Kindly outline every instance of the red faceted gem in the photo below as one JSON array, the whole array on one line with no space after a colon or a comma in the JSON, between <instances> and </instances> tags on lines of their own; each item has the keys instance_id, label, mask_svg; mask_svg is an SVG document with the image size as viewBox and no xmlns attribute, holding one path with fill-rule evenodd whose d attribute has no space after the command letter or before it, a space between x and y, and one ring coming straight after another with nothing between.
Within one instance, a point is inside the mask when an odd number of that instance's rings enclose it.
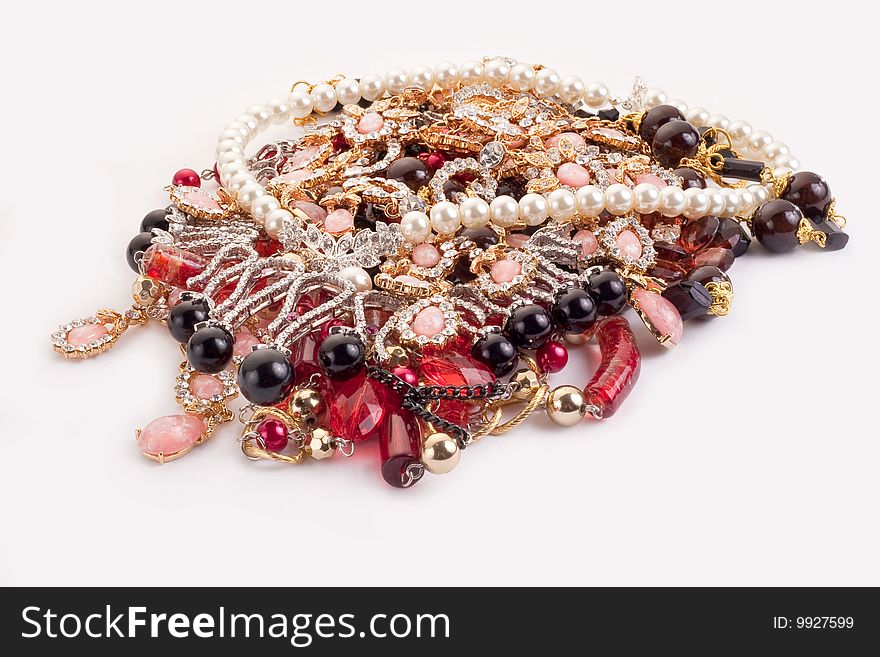
<instances>
[{"instance_id":1,"label":"red faceted gem","mask_svg":"<svg viewBox=\"0 0 880 657\"><path fill-rule=\"evenodd\" d=\"M340 152L338 151L349 150L350 147L345 138L343 134L339 134L334 137L332 141L332 145L335 151Z\"/></svg>"},{"instance_id":2,"label":"red faceted gem","mask_svg":"<svg viewBox=\"0 0 880 657\"><path fill-rule=\"evenodd\" d=\"M693 261L696 267L709 265L717 267L723 271L727 271L734 263L735 257L731 249L720 247L713 247L701 251L694 256Z\"/></svg>"},{"instance_id":3,"label":"red faceted gem","mask_svg":"<svg viewBox=\"0 0 880 657\"><path fill-rule=\"evenodd\" d=\"M536 352L536 361L539 367L543 372L550 373L556 373L562 370L568 362L568 351L564 345L560 342L551 340L542 345Z\"/></svg>"},{"instance_id":4,"label":"red faceted gem","mask_svg":"<svg viewBox=\"0 0 880 657\"><path fill-rule=\"evenodd\" d=\"M176 186L183 186L200 187L201 183L201 179L198 173L192 169L186 168L177 171L174 175L171 183Z\"/></svg>"},{"instance_id":5,"label":"red faceted gem","mask_svg":"<svg viewBox=\"0 0 880 657\"><path fill-rule=\"evenodd\" d=\"M192 277L201 274L207 265L208 259L202 256L188 252L174 246L162 244L153 244L146 251L143 258L144 270L146 275L174 287L185 288L188 280Z\"/></svg>"},{"instance_id":6,"label":"red faceted gem","mask_svg":"<svg viewBox=\"0 0 880 657\"><path fill-rule=\"evenodd\" d=\"M385 388L381 382L362 374L346 381L333 381L324 384L330 389L324 393L324 398L328 405L328 422L330 431L335 435L356 442L362 442L376 435L384 417L387 403Z\"/></svg>"},{"instance_id":7,"label":"red faceted gem","mask_svg":"<svg viewBox=\"0 0 880 657\"><path fill-rule=\"evenodd\" d=\"M662 279L668 282L676 282L684 278L687 273L687 269L680 263L672 262L658 259L648 273L654 277Z\"/></svg>"},{"instance_id":8,"label":"red faceted gem","mask_svg":"<svg viewBox=\"0 0 880 657\"><path fill-rule=\"evenodd\" d=\"M601 321L595 331L601 354L600 366L585 388L585 395L587 403L596 407L600 417L605 418L612 416L628 395L638 378L640 371L640 353L633 333L627 320L619 316L612 316Z\"/></svg>"},{"instance_id":9,"label":"red faceted gem","mask_svg":"<svg viewBox=\"0 0 880 657\"><path fill-rule=\"evenodd\" d=\"M485 365L468 356L454 352L449 352L441 356L430 356L422 359L419 370L422 376L430 385L447 386L471 386L482 385L495 382L496 378L493 372Z\"/></svg>"},{"instance_id":10,"label":"red faceted gem","mask_svg":"<svg viewBox=\"0 0 880 657\"><path fill-rule=\"evenodd\" d=\"M688 221L681 229L680 243L686 251L692 253L696 252L710 244L717 235L719 227L719 218L710 215L702 217L698 219Z\"/></svg>"},{"instance_id":11,"label":"red faceted gem","mask_svg":"<svg viewBox=\"0 0 880 657\"><path fill-rule=\"evenodd\" d=\"M657 260L676 263L686 262L690 260L691 254L683 247L677 244L661 242L655 242L654 246L656 253Z\"/></svg>"}]
</instances>

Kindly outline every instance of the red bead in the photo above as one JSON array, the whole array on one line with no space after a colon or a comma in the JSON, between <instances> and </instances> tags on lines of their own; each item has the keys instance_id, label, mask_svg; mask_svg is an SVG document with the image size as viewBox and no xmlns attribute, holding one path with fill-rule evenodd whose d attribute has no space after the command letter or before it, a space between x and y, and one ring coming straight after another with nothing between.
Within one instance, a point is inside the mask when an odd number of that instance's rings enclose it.
<instances>
[{"instance_id":1,"label":"red bead","mask_svg":"<svg viewBox=\"0 0 880 657\"><path fill-rule=\"evenodd\" d=\"M406 367L397 367L391 370L391 373L400 378L413 387L418 385L418 374L413 369Z\"/></svg>"},{"instance_id":2,"label":"red bead","mask_svg":"<svg viewBox=\"0 0 880 657\"><path fill-rule=\"evenodd\" d=\"M278 420L270 418L262 421L258 427L257 432L260 436L267 450L275 452L280 452L287 445L288 439L288 430L285 424Z\"/></svg>"},{"instance_id":3,"label":"red bead","mask_svg":"<svg viewBox=\"0 0 880 657\"><path fill-rule=\"evenodd\" d=\"M441 386L472 386L495 382L496 377L488 367L472 358L455 352L451 352L441 356L423 358L419 371L429 384Z\"/></svg>"},{"instance_id":4,"label":"red bead","mask_svg":"<svg viewBox=\"0 0 880 657\"><path fill-rule=\"evenodd\" d=\"M429 154L425 159L425 163L432 169L436 170L442 167L446 160L442 153L436 151Z\"/></svg>"},{"instance_id":5,"label":"red bead","mask_svg":"<svg viewBox=\"0 0 880 657\"><path fill-rule=\"evenodd\" d=\"M343 134L339 134L334 137L332 141L332 145L335 151L339 152L340 151L347 150L350 148Z\"/></svg>"},{"instance_id":6,"label":"red bead","mask_svg":"<svg viewBox=\"0 0 880 657\"><path fill-rule=\"evenodd\" d=\"M176 186L183 186L200 187L201 183L201 179L198 173L192 169L186 168L177 171L174 175L171 183Z\"/></svg>"},{"instance_id":7,"label":"red bead","mask_svg":"<svg viewBox=\"0 0 880 657\"><path fill-rule=\"evenodd\" d=\"M148 248L143 257L144 270L147 276L154 278L174 287L186 288L187 279L202 273L209 261L204 257L173 246L161 244L155 244Z\"/></svg>"},{"instance_id":8,"label":"red bead","mask_svg":"<svg viewBox=\"0 0 880 657\"><path fill-rule=\"evenodd\" d=\"M733 265L735 257L731 249L720 247L712 247L701 251L694 256L693 260L694 266L698 267L707 265L717 267L723 271L727 270Z\"/></svg>"},{"instance_id":9,"label":"red bead","mask_svg":"<svg viewBox=\"0 0 880 657\"><path fill-rule=\"evenodd\" d=\"M379 433L380 458L382 463L381 472L384 480L392 486L401 488L413 485L420 477L423 472L421 468L416 469L412 467L419 464L422 436L421 425L411 412L401 409L388 409L383 420Z\"/></svg>"},{"instance_id":10,"label":"red bead","mask_svg":"<svg viewBox=\"0 0 880 657\"><path fill-rule=\"evenodd\" d=\"M347 380L327 382L323 384L330 389L323 395L328 404L328 420L329 428L334 435L348 439L354 442L360 442L375 436L382 422L386 408L386 393L383 384L362 374Z\"/></svg>"},{"instance_id":11,"label":"red bead","mask_svg":"<svg viewBox=\"0 0 880 657\"><path fill-rule=\"evenodd\" d=\"M615 315L602 321L598 326L595 332L602 356L600 366L585 388L586 403L597 407L600 417L607 418L614 414L620 405L625 399L638 378L640 370L640 354L635 337L626 319Z\"/></svg>"},{"instance_id":12,"label":"red bead","mask_svg":"<svg viewBox=\"0 0 880 657\"><path fill-rule=\"evenodd\" d=\"M215 162L212 169L215 182L219 185L221 182L218 166L219 165Z\"/></svg>"},{"instance_id":13,"label":"red bead","mask_svg":"<svg viewBox=\"0 0 880 657\"><path fill-rule=\"evenodd\" d=\"M564 368L568 361L568 351L564 345L557 341L549 341L540 347L536 352L536 360L539 367L543 372L550 373L555 373L560 371Z\"/></svg>"}]
</instances>

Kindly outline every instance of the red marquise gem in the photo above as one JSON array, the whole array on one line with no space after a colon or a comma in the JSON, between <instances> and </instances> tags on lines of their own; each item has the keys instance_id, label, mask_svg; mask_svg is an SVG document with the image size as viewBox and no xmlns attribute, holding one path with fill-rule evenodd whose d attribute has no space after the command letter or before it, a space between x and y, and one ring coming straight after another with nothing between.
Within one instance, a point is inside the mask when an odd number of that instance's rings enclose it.
<instances>
[{"instance_id":1,"label":"red marquise gem","mask_svg":"<svg viewBox=\"0 0 880 657\"><path fill-rule=\"evenodd\" d=\"M329 389L323 394L328 407L328 421L330 431L335 435L356 442L362 442L376 435L385 414L386 396L383 384L362 374L346 381L333 381L328 384Z\"/></svg>"}]
</instances>

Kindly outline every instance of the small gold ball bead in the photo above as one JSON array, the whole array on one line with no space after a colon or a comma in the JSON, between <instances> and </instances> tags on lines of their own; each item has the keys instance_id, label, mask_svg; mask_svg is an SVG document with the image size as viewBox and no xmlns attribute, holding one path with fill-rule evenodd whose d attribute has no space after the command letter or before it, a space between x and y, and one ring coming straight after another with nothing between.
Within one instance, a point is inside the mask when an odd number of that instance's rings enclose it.
<instances>
[{"instance_id":1,"label":"small gold ball bead","mask_svg":"<svg viewBox=\"0 0 880 657\"><path fill-rule=\"evenodd\" d=\"M546 411L552 421L562 426L574 426L584 417L586 410L583 392L579 388L569 385L564 385L556 388L551 391L546 401Z\"/></svg>"},{"instance_id":2,"label":"small gold ball bead","mask_svg":"<svg viewBox=\"0 0 880 657\"><path fill-rule=\"evenodd\" d=\"M434 474L446 474L456 467L460 459L461 453L459 446L453 438L444 433L436 433L429 436L425 441L422 448L421 460L427 470Z\"/></svg>"},{"instance_id":3,"label":"small gold ball bead","mask_svg":"<svg viewBox=\"0 0 880 657\"><path fill-rule=\"evenodd\" d=\"M288 403L288 413L295 421L308 428L316 426L320 421L325 413L326 407L324 400L320 393L312 388L305 387L297 390L291 397Z\"/></svg>"},{"instance_id":4,"label":"small gold ball bead","mask_svg":"<svg viewBox=\"0 0 880 657\"><path fill-rule=\"evenodd\" d=\"M521 400L529 399L534 391L540 384L537 374L529 369L521 369L514 373L510 380L513 383L519 384L519 389L513 393L514 398Z\"/></svg>"},{"instance_id":5,"label":"small gold ball bead","mask_svg":"<svg viewBox=\"0 0 880 657\"><path fill-rule=\"evenodd\" d=\"M309 438L306 444L310 452L311 457L318 460L326 458L334 455L336 451L336 447L333 443L333 437L329 432L322 428L317 428L311 431Z\"/></svg>"},{"instance_id":6,"label":"small gold ball bead","mask_svg":"<svg viewBox=\"0 0 880 657\"><path fill-rule=\"evenodd\" d=\"M396 345L392 345L386 349L388 356L387 366L393 368L407 366L409 361L406 350L400 346Z\"/></svg>"},{"instance_id":7,"label":"small gold ball bead","mask_svg":"<svg viewBox=\"0 0 880 657\"><path fill-rule=\"evenodd\" d=\"M132 289L132 297L135 303L144 307L153 305L163 295L163 287L159 282L152 278L144 276L139 276L134 283Z\"/></svg>"}]
</instances>

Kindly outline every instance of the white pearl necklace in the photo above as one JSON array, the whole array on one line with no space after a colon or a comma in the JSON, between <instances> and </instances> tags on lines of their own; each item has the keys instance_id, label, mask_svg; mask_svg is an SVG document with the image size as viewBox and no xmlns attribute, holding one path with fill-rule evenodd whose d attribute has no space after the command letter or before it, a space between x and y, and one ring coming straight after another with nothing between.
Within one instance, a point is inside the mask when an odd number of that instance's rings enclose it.
<instances>
[{"instance_id":1,"label":"white pearl necklace","mask_svg":"<svg viewBox=\"0 0 880 657\"><path fill-rule=\"evenodd\" d=\"M396 67L382 76L370 74L358 80L350 78L315 85L308 91L294 89L286 99L277 97L251 107L223 130L218 140L216 155L221 184L234 193L240 206L263 224L268 235L274 238L293 217L254 177L247 167L245 148L256 136L272 125L281 125L292 119L307 119L313 112L328 113L339 103L352 105L363 99L375 102L387 93L399 94L408 86L451 88L458 83L472 84L485 81L497 85L508 84L518 91L531 91L544 98L557 97L567 104L583 103L596 110L609 100L608 88L598 81L585 84L576 75L563 78L554 70L496 58L482 62L470 61L458 67L446 61L433 69L420 65L408 72ZM657 212L667 217L683 216L693 219L708 215L727 217L747 216L774 196L771 186L757 183L740 188L681 188L673 186L660 187L645 181L631 188L618 182L603 189L591 184L572 191L562 188L545 195L527 194L518 201L502 194L490 203L478 198L468 198L459 205L449 202L434 204L429 216L421 212L410 212L401 219L401 233L414 244L427 240L432 229L442 235L454 234L460 225L476 227L492 223L505 228L521 222L531 226L539 225L548 219L565 220L576 214L593 218L606 211L613 215ZM702 107L689 108L682 100L668 100L664 91L655 88L645 95L646 110L664 103L677 107L691 123L725 129L731 136L736 147L773 163L774 176L799 169L799 162L789 152L788 147L764 131L754 131L746 121L731 121L722 114L711 114Z\"/></svg>"}]
</instances>

